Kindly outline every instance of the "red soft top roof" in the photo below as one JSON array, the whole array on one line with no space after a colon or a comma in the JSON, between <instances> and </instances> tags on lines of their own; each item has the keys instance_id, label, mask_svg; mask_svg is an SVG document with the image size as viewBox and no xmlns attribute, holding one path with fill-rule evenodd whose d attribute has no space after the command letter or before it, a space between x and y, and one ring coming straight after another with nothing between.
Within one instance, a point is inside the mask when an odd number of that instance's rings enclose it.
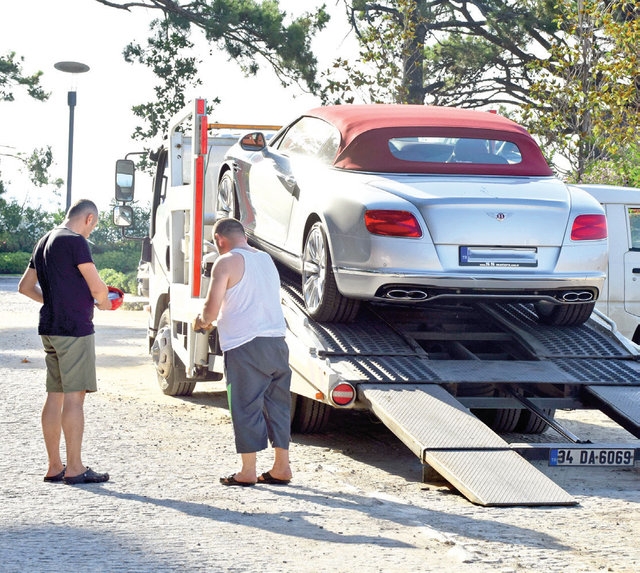
<instances>
[{"instance_id":1,"label":"red soft top roof","mask_svg":"<svg viewBox=\"0 0 640 573\"><path fill-rule=\"evenodd\" d=\"M446 107L393 104L367 104L363 105L344 105L317 107L303 115L321 118L338 128L343 136L334 164L335 168L381 172L477 174L540 176L553 175L536 142L524 127L502 116L488 112ZM395 137L460 137L507 141L515 143L520 150L523 159L518 163L507 165L451 163L433 163L406 161L394 157L389 148L388 139Z\"/></svg>"}]
</instances>

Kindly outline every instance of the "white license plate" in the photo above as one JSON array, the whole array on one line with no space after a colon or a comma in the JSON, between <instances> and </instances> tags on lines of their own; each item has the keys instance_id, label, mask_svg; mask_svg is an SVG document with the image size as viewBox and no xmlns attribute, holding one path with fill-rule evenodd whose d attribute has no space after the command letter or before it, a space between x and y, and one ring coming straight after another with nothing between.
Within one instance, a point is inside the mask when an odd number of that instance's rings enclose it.
<instances>
[{"instance_id":1,"label":"white license plate","mask_svg":"<svg viewBox=\"0 0 640 573\"><path fill-rule=\"evenodd\" d=\"M619 449L615 448L605 449L592 449L569 448L565 449L550 449L549 466L634 466L635 449Z\"/></svg>"}]
</instances>

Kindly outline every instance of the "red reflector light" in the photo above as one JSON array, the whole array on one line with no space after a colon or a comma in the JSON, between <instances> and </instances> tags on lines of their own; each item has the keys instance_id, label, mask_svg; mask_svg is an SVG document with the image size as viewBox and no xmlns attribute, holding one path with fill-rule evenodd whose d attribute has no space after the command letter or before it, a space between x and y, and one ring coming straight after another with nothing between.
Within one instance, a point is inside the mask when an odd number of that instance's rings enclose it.
<instances>
[{"instance_id":1,"label":"red reflector light","mask_svg":"<svg viewBox=\"0 0 640 573\"><path fill-rule=\"evenodd\" d=\"M577 241L588 240L598 240L606 238L608 237L607 223L605 215L599 214L590 214L588 215L580 215L574 220L571 232L571 240Z\"/></svg>"},{"instance_id":2,"label":"red reflector light","mask_svg":"<svg viewBox=\"0 0 640 573\"><path fill-rule=\"evenodd\" d=\"M355 400L356 393L354 388L351 384L345 383L340 383L334 387L331 391L331 398L334 403L339 406L344 406L348 405Z\"/></svg>"},{"instance_id":3,"label":"red reflector light","mask_svg":"<svg viewBox=\"0 0 640 573\"><path fill-rule=\"evenodd\" d=\"M387 210L369 210L365 212L364 218L366 227L369 232L377 235L420 238L422 234L419 223L413 214L407 211Z\"/></svg>"}]
</instances>

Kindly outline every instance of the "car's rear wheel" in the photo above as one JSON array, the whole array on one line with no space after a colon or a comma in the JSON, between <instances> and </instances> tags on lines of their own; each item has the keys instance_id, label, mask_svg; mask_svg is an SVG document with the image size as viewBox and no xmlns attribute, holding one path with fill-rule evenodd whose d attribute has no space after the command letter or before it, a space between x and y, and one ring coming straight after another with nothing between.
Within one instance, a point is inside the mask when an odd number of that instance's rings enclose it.
<instances>
[{"instance_id":1,"label":"car's rear wheel","mask_svg":"<svg viewBox=\"0 0 640 573\"><path fill-rule=\"evenodd\" d=\"M215 208L216 218L232 217L237 219L239 214L238 212L237 199L235 184L232 173L228 170L222 177L218 186L218 191L216 197L216 201Z\"/></svg>"},{"instance_id":2,"label":"car's rear wheel","mask_svg":"<svg viewBox=\"0 0 640 573\"><path fill-rule=\"evenodd\" d=\"M556 304L540 302L535 305L536 312L541 323L549 325L560 326L576 326L582 324L588 320L592 313L595 306L595 302L571 304Z\"/></svg>"},{"instance_id":3,"label":"car's rear wheel","mask_svg":"<svg viewBox=\"0 0 640 573\"><path fill-rule=\"evenodd\" d=\"M338 290L332 267L332 263L325 232L321 223L315 223L311 228L306 239L303 253L302 288L305 306L310 317L321 322L351 322L355 317L359 308L359 301L344 297Z\"/></svg>"}]
</instances>

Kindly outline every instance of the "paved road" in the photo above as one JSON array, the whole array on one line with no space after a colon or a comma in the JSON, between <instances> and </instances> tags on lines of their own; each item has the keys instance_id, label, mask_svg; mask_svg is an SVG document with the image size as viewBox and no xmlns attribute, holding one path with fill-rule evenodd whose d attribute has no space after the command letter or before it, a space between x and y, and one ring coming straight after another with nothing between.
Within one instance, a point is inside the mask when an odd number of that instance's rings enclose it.
<instances>
[{"instance_id":1,"label":"paved road","mask_svg":"<svg viewBox=\"0 0 640 573\"><path fill-rule=\"evenodd\" d=\"M74 487L42 482L46 466L38 416L43 401L44 363L36 329L38 305L16 294L17 278L0 277L2 339L0 343L0 433L0 572L147 572L202 571L247 572L458 571L463 572L598 571L640 571L638 470L546 471L581 502L572 508L478 508L447 488L421 484L419 461L385 429L362 416L339 419L325 436L297 436L292 446L294 481L287 487L224 488L217 479L237 469L231 428L222 387L202 385L188 400L162 396L144 344L146 321L142 311L99 312L96 316L99 393L88 396L84 463L113 476L109 483ZM618 431L597 422L571 428L579 432ZM264 468L269 460L267 454L258 460Z\"/></svg>"}]
</instances>

